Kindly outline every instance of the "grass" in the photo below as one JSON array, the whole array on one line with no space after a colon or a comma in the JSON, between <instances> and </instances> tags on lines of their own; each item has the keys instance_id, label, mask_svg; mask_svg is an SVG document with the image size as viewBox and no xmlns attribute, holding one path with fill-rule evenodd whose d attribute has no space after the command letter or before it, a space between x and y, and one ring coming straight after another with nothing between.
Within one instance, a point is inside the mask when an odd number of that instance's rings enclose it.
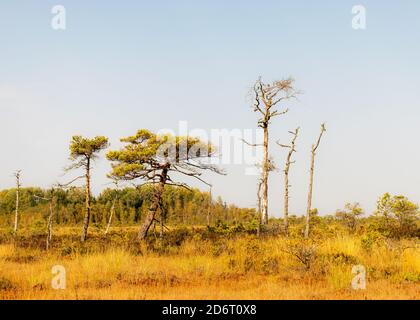
<instances>
[{"instance_id":1,"label":"grass","mask_svg":"<svg viewBox=\"0 0 420 320\"><path fill-rule=\"evenodd\" d=\"M76 230L62 229L55 236L53 249L47 252L43 249L41 240L24 238L0 245L0 299L420 299L420 251L415 240L400 240L390 244L385 242L377 243L369 250L363 248L360 237L348 235L308 242L298 239L287 239L277 236L258 238L252 235L219 236L206 238L199 233L172 244L167 242L153 241L148 244L135 244L126 240L131 237L122 230L115 230L108 240L99 235L93 236L83 245L77 242L78 234ZM352 267L357 264L364 265L367 271L366 290L351 289ZM66 290L54 290L51 285L52 275L51 268L55 265L63 265L66 270ZM309 269L298 257L308 247L313 248ZM169 240L175 236L168 235Z\"/></svg>"}]
</instances>

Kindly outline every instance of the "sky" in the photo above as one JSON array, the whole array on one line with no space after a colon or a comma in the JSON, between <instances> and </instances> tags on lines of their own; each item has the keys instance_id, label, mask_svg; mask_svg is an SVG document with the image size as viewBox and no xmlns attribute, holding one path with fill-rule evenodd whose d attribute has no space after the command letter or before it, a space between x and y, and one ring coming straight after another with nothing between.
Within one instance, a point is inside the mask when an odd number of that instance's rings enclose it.
<instances>
[{"instance_id":1,"label":"sky","mask_svg":"<svg viewBox=\"0 0 420 320\"><path fill-rule=\"evenodd\" d=\"M270 154L280 169L270 174L269 214L281 217L283 204L283 166L287 152L275 144L276 139L286 144L290 140L289 130L301 127L294 164L290 173L290 212L299 215L305 212L309 176L310 146L316 140L321 122L326 122L327 131L316 156L313 204L321 214L331 214L349 202L359 202L368 214L372 212L380 195L386 192L405 195L416 203L420 203L420 127L419 122L420 84L420 2L415 0L397 1L266 1L95 1L44 1L3 0L0 4L0 135L3 139L0 173L0 188L14 187L13 170L22 169L22 185L48 187L57 181L66 182L78 173L63 175L63 168L69 164L68 145L72 135L107 135L113 149L120 147L119 138L133 134L140 128L178 130L180 121L186 121L190 129L214 130L223 129L255 130L258 115L252 112L249 91L259 75L266 82L293 76L296 88L302 91L298 101L290 101L279 108L290 108L290 113L272 120ZM247 164L224 165L227 176L205 175L213 187L213 193L230 203L246 207L256 207L257 176L245 174ZM111 167L102 155L95 163L93 179L94 193L110 185L105 175ZM51 8L62 4L66 10L66 30L53 30ZM366 9L366 29L352 29L353 5L363 5ZM194 182L195 187L207 190L206 186Z\"/></svg>"}]
</instances>

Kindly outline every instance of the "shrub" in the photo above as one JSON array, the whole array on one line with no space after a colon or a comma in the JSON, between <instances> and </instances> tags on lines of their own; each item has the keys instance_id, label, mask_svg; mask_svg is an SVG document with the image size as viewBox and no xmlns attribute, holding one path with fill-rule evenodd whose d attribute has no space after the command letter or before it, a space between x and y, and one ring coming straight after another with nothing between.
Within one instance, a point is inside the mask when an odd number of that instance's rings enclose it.
<instances>
[{"instance_id":1,"label":"shrub","mask_svg":"<svg viewBox=\"0 0 420 320\"><path fill-rule=\"evenodd\" d=\"M351 255L342 252L338 252L336 253L326 254L322 256L323 263L324 262L331 263L331 264L336 265L354 265L359 264L359 262L357 258Z\"/></svg>"},{"instance_id":2,"label":"shrub","mask_svg":"<svg viewBox=\"0 0 420 320\"><path fill-rule=\"evenodd\" d=\"M227 241L219 240L215 242L214 241L212 248L212 255L215 257L217 257L223 254L223 253L228 251L228 246L226 242Z\"/></svg>"},{"instance_id":3,"label":"shrub","mask_svg":"<svg viewBox=\"0 0 420 320\"><path fill-rule=\"evenodd\" d=\"M304 265L306 271L310 270L316 258L316 246L312 243L308 241L302 240L298 240L296 241L287 241L286 247L283 251L290 254L296 258L300 262Z\"/></svg>"},{"instance_id":4,"label":"shrub","mask_svg":"<svg viewBox=\"0 0 420 320\"><path fill-rule=\"evenodd\" d=\"M414 282L420 282L420 273L418 272L407 272L403 274L403 278L405 281Z\"/></svg>"},{"instance_id":5,"label":"shrub","mask_svg":"<svg viewBox=\"0 0 420 320\"><path fill-rule=\"evenodd\" d=\"M262 272L265 274L277 274L279 271L279 262L277 258L278 257L268 257L264 259L262 265Z\"/></svg>"},{"instance_id":6,"label":"shrub","mask_svg":"<svg viewBox=\"0 0 420 320\"><path fill-rule=\"evenodd\" d=\"M374 230L370 230L362 237L361 241L361 245L364 250L370 252L372 249L374 245L378 245L379 243L383 241L383 235L379 232Z\"/></svg>"},{"instance_id":7,"label":"shrub","mask_svg":"<svg viewBox=\"0 0 420 320\"><path fill-rule=\"evenodd\" d=\"M1 276L0 277L0 291L3 291L14 290L16 287L10 280Z\"/></svg>"}]
</instances>

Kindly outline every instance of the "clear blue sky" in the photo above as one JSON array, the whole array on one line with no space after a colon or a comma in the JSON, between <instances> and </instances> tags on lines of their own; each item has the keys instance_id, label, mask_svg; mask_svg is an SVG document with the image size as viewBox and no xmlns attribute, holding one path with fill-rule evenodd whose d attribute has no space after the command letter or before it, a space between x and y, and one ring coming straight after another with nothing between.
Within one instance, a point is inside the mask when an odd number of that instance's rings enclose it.
<instances>
[{"instance_id":1,"label":"clear blue sky","mask_svg":"<svg viewBox=\"0 0 420 320\"><path fill-rule=\"evenodd\" d=\"M47 187L58 179L68 161L68 143L72 135L108 135L114 147L118 146L118 139L142 128L157 130L164 128L177 129L179 120L187 120L190 128L239 128L255 128L256 116L250 109L247 92L258 76L269 81L289 76L296 78L296 86L304 92L299 102L292 102L290 114L273 120L271 138L289 140L287 131L301 125L296 163L291 172L291 212L304 213L308 180L309 150L319 131L319 124L325 120L328 129L317 156L313 203L324 214L332 213L347 202L359 201L367 211L373 210L377 198L386 191L403 194L420 203L420 116L420 40L420 1L393 1L206 1L37 1L7 0L0 2L0 134L3 138L0 172L0 188L12 187L14 182L11 173L18 168L23 169L23 184ZM234 165L226 167L228 175L223 177L207 176L214 185L214 192L229 202L244 206L255 206L256 177L244 175L244 166ZM270 182L270 215L281 215L283 181L280 171L272 174ZM52 5L63 4L67 11L67 31L55 31L50 26ZM363 4L367 10L367 30L351 29L352 5ZM109 164L101 159L95 168L94 183L96 193L104 187ZM278 165L284 164L285 151L272 144L271 153Z\"/></svg>"}]
</instances>

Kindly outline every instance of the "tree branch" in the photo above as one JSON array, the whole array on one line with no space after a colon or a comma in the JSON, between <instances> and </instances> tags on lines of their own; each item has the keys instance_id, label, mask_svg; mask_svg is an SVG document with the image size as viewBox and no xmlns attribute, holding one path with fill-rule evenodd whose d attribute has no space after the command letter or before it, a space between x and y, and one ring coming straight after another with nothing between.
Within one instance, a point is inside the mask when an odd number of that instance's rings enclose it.
<instances>
[{"instance_id":1,"label":"tree branch","mask_svg":"<svg viewBox=\"0 0 420 320\"><path fill-rule=\"evenodd\" d=\"M312 152L315 153L317 149L318 148L322 137L324 132L326 131L325 124L326 123L322 123L321 125L321 129L320 134L316 143L315 146L312 146Z\"/></svg>"}]
</instances>

